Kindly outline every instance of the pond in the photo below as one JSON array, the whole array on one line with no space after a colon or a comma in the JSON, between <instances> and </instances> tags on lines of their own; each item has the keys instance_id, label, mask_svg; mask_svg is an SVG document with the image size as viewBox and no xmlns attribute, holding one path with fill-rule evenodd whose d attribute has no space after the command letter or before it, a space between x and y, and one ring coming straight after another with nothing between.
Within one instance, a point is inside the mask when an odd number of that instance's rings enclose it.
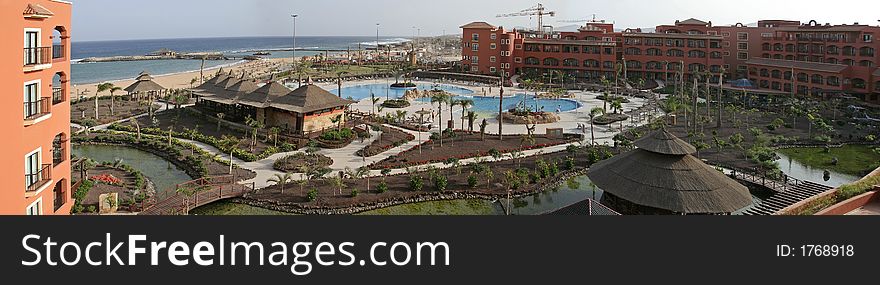
<instances>
[{"instance_id":1,"label":"pond","mask_svg":"<svg viewBox=\"0 0 880 285\"><path fill-rule=\"evenodd\" d=\"M451 85L424 83L417 83L417 88L394 88L390 87L390 84L380 83L374 84L360 85L342 88L342 98L351 98L356 101L360 101L371 97L371 94L374 94L376 98L389 98L394 99L401 98L407 91L415 89L424 90L432 90L439 89L457 95L470 95L474 93L472 90L465 88ZM334 94L338 94L338 89L334 89L328 92Z\"/></svg>"},{"instance_id":2,"label":"pond","mask_svg":"<svg viewBox=\"0 0 880 285\"><path fill-rule=\"evenodd\" d=\"M160 157L151 153L128 147L122 146L94 145L82 145L73 147L72 153L78 157L85 157L90 158L98 162L113 162L120 158L123 164L129 165L143 173L156 187L157 195L169 194L179 184L192 180L192 178L175 165Z\"/></svg>"},{"instance_id":3,"label":"pond","mask_svg":"<svg viewBox=\"0 0 880 285\"><path fill-rule=\"evenodd\" d=\"M825 169L817 169L801 163L782 153L776 153L780 158L777 162L779 165L782 172L791 177L801 180L808 181L832 187L837 187L855 182L861 179L860 177L830 171L830 177L824 177Z\"/></svg>"}]
</instances>

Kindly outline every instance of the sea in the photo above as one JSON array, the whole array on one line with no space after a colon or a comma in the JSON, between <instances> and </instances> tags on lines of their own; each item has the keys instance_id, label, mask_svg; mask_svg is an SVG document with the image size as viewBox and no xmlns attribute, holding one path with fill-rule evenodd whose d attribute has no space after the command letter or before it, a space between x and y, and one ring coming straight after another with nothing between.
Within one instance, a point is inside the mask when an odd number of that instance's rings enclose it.
<instances>
[{"instance_id":1,"label":"sea","mask_svg":"<svg viewBox=\"0 0 880 285\"><path fill-rule=\"evenodd\" d=\"M267 51L272 54L266 58L281 58L292 57L293 37L235 37L233 38L197 38L106 41L72 42L72 49L71 84L87 84L136 78L140 72L147 72L155 76L174 74L196 71L201 68L201 60L154 60L87 63L81 61L88 57L135 56L145 55L163 49L167 49L183 53L202 52L218 52L231 56L242 57L261 51ZM325 50L339 50L365 48L375 48L377 37L327 36L298 36L296 40L297 51L295 56L309 56L321 53ZM214 60L205 62L205 69L213 69L238 63L238 60ZM410 39L399 37L380 37L378 41L382 45L406 42Z\"/></svg>"}]
</instances>

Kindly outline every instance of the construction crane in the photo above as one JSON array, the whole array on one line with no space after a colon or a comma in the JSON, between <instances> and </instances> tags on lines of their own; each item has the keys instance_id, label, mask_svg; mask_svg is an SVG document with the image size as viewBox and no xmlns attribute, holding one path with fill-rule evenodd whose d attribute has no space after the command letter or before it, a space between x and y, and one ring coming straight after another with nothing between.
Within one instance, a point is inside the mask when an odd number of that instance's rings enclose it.
<instances>
[{"instance_id":1,"label":"construction crane","mask_svg":"<svg viewBox=\"0 0 880 285\"><path fill-rule=\"evenodd\" d=\"M535 6L515 13L503 14L497 15L497 18L518 17L522 17L527 16L531 17L536 15L538 19L538 27L537 31L542 32L544 27L543 22L543 16L555 17L556 13L555 11L547 11L543 4L540 3Z\"/></svg>"},{"instance_id":2,"label":"construction crane","mask_svg":"<svg viewBox=\"0 0 880 285\"><path fill-rule=\"evenodd\" d=\"M593 13L591 21L590 19L572 20L560 20L556 22L559 23L580 23L589 22L594 23L601 22L597 19L597 15Z\"/></svg>"}]
</instances>

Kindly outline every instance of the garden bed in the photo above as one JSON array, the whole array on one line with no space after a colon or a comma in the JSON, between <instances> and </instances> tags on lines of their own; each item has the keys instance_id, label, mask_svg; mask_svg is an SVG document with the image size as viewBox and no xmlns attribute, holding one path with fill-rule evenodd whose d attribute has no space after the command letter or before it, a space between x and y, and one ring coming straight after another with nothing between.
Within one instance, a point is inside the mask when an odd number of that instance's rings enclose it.
<instances>
[{"instance_id":1,"label":"garden bed","mask_svg":"<svg viewBox=\"0 0 880 285\"><path fill-rule=\"evenodd\" d=\"M284 172L290 172L294 173L301 172L304 166L320 168L329 167L334 162L331 158L318 154L312 154L298 153L276 160L272 166L276 170Z\"/></svg>"},{"instance_id":2,"label":"garden bed","mask_svg":"<svg viewBox=\"0 0 880 285\"><path fill-rule=\"evenodd\" d=\"M611 113L613 114L608 114L597 117L593 120L594 125L599 125L601 126L606 125L610 125L619 122L625 121L629 119L629 116L622 114L617 114Z\"/></svg>"},{"instance_id":3,"label":"garden bed","mask_svg":"<svg viewBox=\"0 0 880 285\"><path fill-rule=\"evenodd\" d=\"M276 211L301 214L351 214L405 204L430 201L469 199L506 199L510 188L512 197L521 197L559 187L560 183L583 173L587 166L611 155L607 149L595 149L592 153L582 152L577 154L570 152L561 152L514 160L455 167L444 170L432 170L416 173L391 176L342 180L343 188L341 194L337 183L330 179L309 181L307 185L287 185L283 194L277 185L262 189L243 198L233 200L236 202ZM420 180L415 177L421 177L421 188L414 187L413 180Z\"/></svg>"},{"instance_id":4,"label":"garden bed","mask_svg":"<svg viewBox=\"0 0 880 285\"><path fill-rule=\"evenodd\" d=\"M456 132L456 138L450 139L444 139L441 147L439 140L429 140L421 145L421 154L418 146L371 165L371 169L384 169L389 168L394 169L449 161L451 159L462 159L491 156L526 150L544 148L568 143L580 140L578 135L567 135L562 138L556 138L539 135L533 136L534 142L523 145L523 137L510 135L499 141L498 136L485 136L485 140L481 140L479 133Z\"/></svg>"},{"instance_id":5,"label":"garden bed","mask_svg":"<svg viewBox=\"0 0 880 285\"><path fill-rule=\"evenodd\" d=\"M411 106L411 104L408 100L404 99L390 99L392 100L387 100L382 103L381 106L386 108L393 109L397 109L406 108Z\"/></svg>"},{"instance_id":6,"label":"garden bed","mask_svg":"<svg viewBox=\"0 0 880 285\"><path fill-rule=\"evenodd\" d=\"M114 112L112 116L110 114L110 102L109 97L100 97L98 106L99 116L97 120L95 118L95 106L94 99L87 99L71 104L70 108L71 116L71 122L82 125L93 125L91 126L101 125L140 115L148 113L148 103L137 101L130 101L117 97L114 103Z\"/></svg>"},{"instance_id":7,"label":"garden bed","mask_svg":"<svg viewBox=\"0 0 880 285\"><path fill-rule=\"evenodd\" d=\"M369 145L357 152L357 156L367 157L371 157L387 151L393 148L398 147L416 139L414 135L392 127L380 126L381 133L378 138Z\"/></svg>"}]
</instances>

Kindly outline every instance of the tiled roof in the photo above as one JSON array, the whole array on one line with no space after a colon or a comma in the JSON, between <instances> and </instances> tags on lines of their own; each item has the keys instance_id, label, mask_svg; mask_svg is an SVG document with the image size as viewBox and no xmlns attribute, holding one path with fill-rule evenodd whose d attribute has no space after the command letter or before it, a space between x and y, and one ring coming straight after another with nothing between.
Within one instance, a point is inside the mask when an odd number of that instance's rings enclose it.
<instances>
[{"instance_id":1,"label":"tiled roof","mask_svg":"<svg viewBox=\"0 0 880 285\"><path fill-rule=\"evenodd\" d=\"M28 5L25 10L24 9L23 15L28 16L36 16L49 17L54 15L55 14L44 7L38 4L28 4Z\"/></svg>"},{"instance_id":2,"label":"tiled roof","mask_svg":"<svg viewBox=\"0 0 880 285\"><path fill-rule=\"evenodd\" d=\"M722 36L718 35L698 34L670 33L672 34L664 33L624 33L623 36L626 37L643 37L662 38L685 39L722 39Z\"/></svg>"},{"instance_id":3,"label":"tiled roof","mask_svg":"<svg viewBox=\"0 0 880 285\"><path fill-rule=\"evenodd\" d=\"M496 27L486 22L474 22L467 24L460 27L460 28L465 29L495 29Z\"/></svg>"},{"instance_id":4,"label":"tiled roof","mask_svg":"<svg viewBox=\"0 0 880 285\"><path fill-rule=\"evenodd\" d=\"M678 24L683 25L708 25L708 22L706 22L693 18L691 18L686 20L678 22Z\"/></svg>"},{"instance_id":5,"label":"tiled roof","mask_svg":"<svg viewBox=\"0 0 880 285\"><path fill-rule=\"evenodd\" d=\"M315 85L307 84L285 95L270 102L271 106L279 109L302 113L307 113L327 109L349 105L355 103L354 101L343 99Z\"/></svg>"},{"instance_id":6,"label":"tiled roof","mask_svg":"<svg viewBox=\"0 0 880 285\"><path fill-rule=\"evenodd\" d=\"M752 58L745 63L748 65L758 65L776 67L791 69L791 68L824 72L837 73L845 70L849 67L845 65L824 63L785 60L761 58Z\"/></svg>"}]
</instances>

